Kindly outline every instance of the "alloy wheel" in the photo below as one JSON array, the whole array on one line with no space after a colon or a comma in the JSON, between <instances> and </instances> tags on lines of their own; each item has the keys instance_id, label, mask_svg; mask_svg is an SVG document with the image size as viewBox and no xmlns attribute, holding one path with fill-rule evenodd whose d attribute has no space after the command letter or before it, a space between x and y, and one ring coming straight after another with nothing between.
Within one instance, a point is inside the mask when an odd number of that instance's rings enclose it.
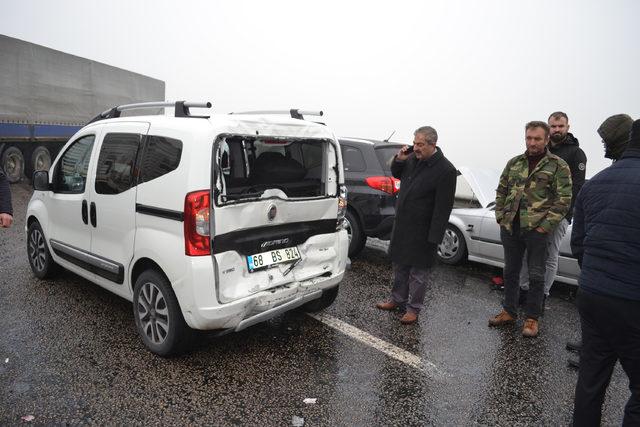
<instances>
[{"instance_id":1,"label":"alloy wheel","mask_svg":"<svg viewBox=\"0 0 640 427\"><path fill-rule=\"evenodd\" d=\"M139 318L142 330L148 339L155 344L162 344L167 337L169 331L170 321L168 307L164 296L158 287L150 281L143 284L137 303L137 314Z\"/></svg>"},{"instance_id":2,"label":"alloy wheel","mask_svg":"<svg viewBox=\"0 0 640 427\"><path fill-rule=\"evenodd\" d=\"M35 269L39 271L43 271L45 267L46 259L46 250L44 238L42 234L39 229L36 228L31 231L29 238L28 247L28 252L30 260Z\"/></svg>"},{"instance_id":3,"label":"alloy wheel","mask_svg":"<svg viewBox=\"0 0 640 427\"><path fill-rule=\"evenodd\" d=\"M438 252L442 259L449 259L454 257L458 252L460 248L460 244L459 239L456 233L452 229L447 228L444 235L442 242L438 247Z\"/></svg>"}]
</instances>

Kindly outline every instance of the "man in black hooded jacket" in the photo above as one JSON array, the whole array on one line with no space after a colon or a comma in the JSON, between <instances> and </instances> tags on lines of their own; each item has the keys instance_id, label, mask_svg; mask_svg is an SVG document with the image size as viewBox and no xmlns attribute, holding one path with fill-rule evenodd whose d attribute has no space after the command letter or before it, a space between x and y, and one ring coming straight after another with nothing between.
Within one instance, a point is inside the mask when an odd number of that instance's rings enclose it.
<instances>
[{"instance_id":1,"label":"man in black hooded jacket","mask_svg":"<svg viewBox=\"0 0 640 427\"><path fill-rule=\"evenodd\" d=\"M604 145L605 153L605 157L610 159L614 162L620 158L627 147L629 142L630 134L634 121L628 114L617 114L607 118L600 126L597 131L601 138ZM582 345L581 341L570 341L566 343L566 349L579 353ZM570 367L578 368L580 360L569 358L568 363Z\"/></svg>"}]
</instances>

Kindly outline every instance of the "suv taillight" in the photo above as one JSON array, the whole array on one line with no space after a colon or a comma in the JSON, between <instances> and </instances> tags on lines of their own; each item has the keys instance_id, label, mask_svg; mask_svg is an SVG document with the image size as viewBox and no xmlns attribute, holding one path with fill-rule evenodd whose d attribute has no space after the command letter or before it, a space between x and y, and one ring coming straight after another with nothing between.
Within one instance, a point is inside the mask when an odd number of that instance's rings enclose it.
<instances>
[{"instance_id":1,"label":"suv taillight","mask_svg":"<svg viewBox=\"0 0 640 427\"><path fill-rule=\"evenodd\" d=\"M340 230L343 225L347 207L347 189L345 185L340 185L339 189L338 206L338 212L337 217L336 230Z\"/></svg>"},{"instance_id":2,"label":"suv taillight","mask_svg":"<svg viewBox=\"0 0 640 427\"><path fill-rule=\"evenodd\" d=\"M189 256L197 256L210 255L210 226L209 222L210 212L210 190L204 190L188 193L185 198L184 211L184 224L185 254Z\"/></svg>"},{"instance_id":3,"label":"suv taillight","mask_svg":"<svg viewBox=\"0 0 640 427\"><path fill-rule=\"evenodd\" d=\"M372 177L368 177L365 179L365 183L372 188L379 190L392 195L398 192L400 188L400 180L396 178L392 177L384 176L374 176Z\"/></svg>"}]
</instances>

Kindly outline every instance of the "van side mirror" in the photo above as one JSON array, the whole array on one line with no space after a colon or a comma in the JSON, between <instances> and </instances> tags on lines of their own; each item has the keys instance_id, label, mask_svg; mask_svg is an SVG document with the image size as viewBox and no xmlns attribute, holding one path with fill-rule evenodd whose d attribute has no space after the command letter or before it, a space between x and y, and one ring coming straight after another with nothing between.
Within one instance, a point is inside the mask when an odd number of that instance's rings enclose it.
<instances>
[{"instance_id":1,"label":"van side mirror","mask_svg":"<svg viewBox=\"0 0 640 427\"><path fill-rule=\"evenodd\" d=\"M37 171L34 172L32 181L34 190L41 191L48 191L50 188L48 171Z\"/></svg>"}]
</instances>

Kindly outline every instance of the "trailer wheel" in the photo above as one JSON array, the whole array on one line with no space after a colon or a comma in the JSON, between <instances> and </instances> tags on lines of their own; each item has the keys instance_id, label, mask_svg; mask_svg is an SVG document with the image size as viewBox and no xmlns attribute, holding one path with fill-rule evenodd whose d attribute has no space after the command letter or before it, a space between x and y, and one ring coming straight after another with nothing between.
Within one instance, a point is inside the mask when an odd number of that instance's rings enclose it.
<instances>
[{"instance_id":1,"label":"trailer wheel","mask_svg":"<svg viewBox=\"0 0 640 427\"><path fill-rule=\"evenodd\" d=\"M10 183L15 183L21 180L24 174L25 166L25 160L23 154L17 147L11 146L6 149L2 155L1 164L7 178Z\"/></svg>"},{"instance_id":2,"label":"trailer wheel","mask_svg":"<svg viewBox=\"0 0 640 427\"><path fill-rule=\"evenodd\" d=\"M37 146L32 154L31 159L33 168L33 172L40 171L48 171L51 165L51 156L49 150L44 146Z\"/></svg>"}]
</instances>

